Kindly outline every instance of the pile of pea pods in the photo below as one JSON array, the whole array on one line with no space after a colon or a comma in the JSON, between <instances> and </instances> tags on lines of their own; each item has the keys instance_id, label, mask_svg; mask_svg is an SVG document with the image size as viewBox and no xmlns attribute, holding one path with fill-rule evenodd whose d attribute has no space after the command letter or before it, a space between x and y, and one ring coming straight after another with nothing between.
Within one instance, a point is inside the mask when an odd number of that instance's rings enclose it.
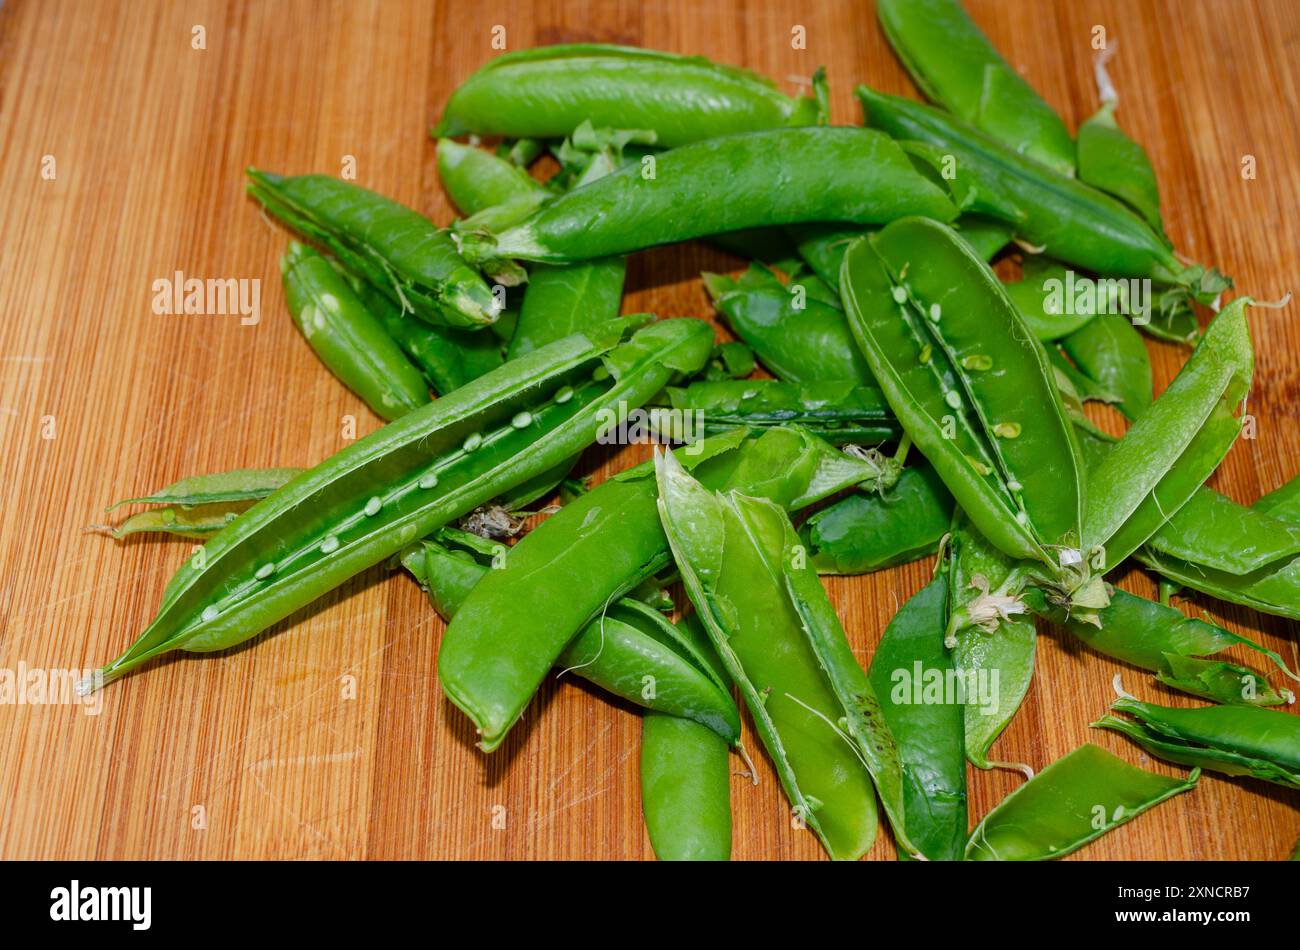
<instances>
[{"instance_id":1,"label":"pile of pea pods","mask_svg":"<svg viewBox=\"0 0 1300 950\"><path fill-rule=\"evenodd\" d=\"M798 820L835 859L858 859L873 845L882 808L901 859L1029 860L1062 857L1197 783L1203 769L1300 790L1300 718L1286 712L1295 675L1278 654L1169 603L1180 588L1300 620L1300 480L1245 506L1203 486L1239 435L1254 364L1247 295L1221 303L1232 281L1177 254L1163 228L1157 184L1145 151L1118 126L1113 91L1075 134L1001 57L954 0L877 0L880 26L930 104L857 87L865 127L828 125L827 77L819 71L798 99L753 73L694 57L606 45L564 45L503 54L468 77L445 104L435 133L441 182L462 216L448 227L359 186L327 176L248 171L248 194L298 237L280 262L289 313L320 361L388 423L314 467L200 474L130 502L150 506L110 528L115 536L159 530L204 541L170 581L155 619L96 679L106 683L169 651L221 651L252 637L375 564L402 565L447 622L437 660L440 688L473 721L485 753L500 747L552 670L565 670L644 710L640 766L644 824L660 859L728 859L734 772L749 770L738 697ZM967 815L967 767L1006 767L993 748L1031 684L1038 620L1204 703L1169 707L1122 692L1093 724L1190 773L1170 779L1088 743L1035 773L985 816ZM733 339L720 343L704 320L620 314L628 254L698 238L750 261L733 275L704 273L702 286ZM905 602L861 666L818 575L857 575L936 555L933 579ZM592 485L572 473L585 448L640 433L660 443L652 460ZM1157 398L1143 333L1187 347L1185 365ZM1134 559L1162 581L1159 601L1122 592L1107 578ZM1107 436L1084 412L1087 402L1109 404L1129 422L1122 437ZM665 593L680 580L687 604Z\"/></svg>"}]
</instances>

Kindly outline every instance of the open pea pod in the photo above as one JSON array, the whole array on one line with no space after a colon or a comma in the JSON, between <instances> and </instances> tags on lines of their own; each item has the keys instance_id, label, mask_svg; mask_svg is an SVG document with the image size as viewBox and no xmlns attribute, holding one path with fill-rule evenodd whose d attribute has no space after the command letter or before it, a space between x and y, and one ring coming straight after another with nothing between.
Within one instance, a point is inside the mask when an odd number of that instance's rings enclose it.
<instances>
[{"instance_id":1,"label":"open pea pod","mask_svg":"<svg viewBox=\"0 0 1300 950\"><path fill-rule=\"evenodd\" d=\"M894 486L878 492L854 492L814 513L801 526L800 533L810 553L812 566L821 574L861 574L912 561L935 552L951 526L954 500L929 464L922 462L902 470Z\"/></svg>"},{"instance_id":2,"label":"open pea pod","mask_svg":"<svg viewBox=\"0 0 1300 950\"><path fill-rule=\"evenodd\" d=\"M1111 312L1096 316L1078 329L1062 337L1059 343L1083 376L1101 389L1116 396L1116 408L1128 419L1133 420L1150 405L1153 397L1153 386L1150 359L1143 339L1127 317Z\"/></svg>"},{"instance_id":3,"label":"open pea pod","mask_svg":"<svg viewBox=\"0 0 1300 950\"><path fill-rule=\"evenodd\" d=\"M734 492L720 496L690 477L670 453L656 459L660 516L689 595L726 668L739 687L796 815L811 827L834 859L859 858L874 841L876 821L870 769L880 773L882 801L895 817L901 841L901 772L896 750L865 673L858 666L814 572L791 564L803 551L783 509L773 503Z\"/></svg>"},{"instance_id":4,"label":"open pea pod","mask_svg":"<svg viewBox=\"0 0 1300 950\"><path fill-rule=\"evenodd\" d=\"M330 250L350 272L362 276L404 309L430 323L475 328L495 322L501 308L483 278L462 260L451 237L419 213L366 189L321 174L287 177L249 168L248 192L285 225Z\"/></svg>"},{"instance_id":5,"label":"open pea pod","mask_svg":"<svg viewBox=\"0 0 1300 950\"><path fill-rule=\"evenodd\" d=\"M745 69L715 63L705 58L616 45L583 43L554 45L507 53L491 60L462 83L448 100L435 134L456 136L466 134L558 139L569 135L584 122L607 127L651 130L659 144L670 147L730 133L825 122L826 108L820 88L817 96L797 99L782 94L770 80Z\"/></svg>"},{"instance_id":6,"label":"open pea pod","mask_svg":"<svg viewBox=\"0 0 1300 950\"><path fill-rule=\"evenodd\" d=\"M705 650L690 641L658 612L629 596L615 602L590 623L562 650L555 663L557 669L577 675L638 706L695 721L721 737L727 744L736 745L740 738L740 720L725 678L712 669ZM503 545L486 565L465 552L453 550L438 542L425 541L419 545L423 558L420 577L437 612L450 622L475 586L493 569L502 570L509 561L508 551Z\"/></svg>"},{"instance_id":7,"label":"open pea pod","mask_svg":"<svg viewBox=\"0 0 1300 950\"><path fill-rule=\"evenodd\" d=\"M956 672L943 642L948 608L947 579L941 574L905 603L889 624L874 653L868 675L897 748L902 770L903 819L910 841L928 860L961 860L967 835L967 794L964 746L964 707L947 689ZM899 848L899 859L906 859L907 851Z\"/></svg>"},{"instance_id":8,"label":"open pea pod","mask_svg":"<svg viewBox=\"0 0 1300 950\"><path fill-rule=\"evenodd\" d=\"M938 222L914 218L895 221L870 239L852 245L845 256L841 285L851 328L872 371L902 427L934 467L957 502L984 536L1011 557L1037 560L1055 571L1060 561L1048 552L1049 546L1077 546L1084 485L1080 452L1047 359L991 270L955 232Z\"/></svg>"},{"instance_id":9,"label":"open pea pod","mask_svg":"<svg viewBox=\"0 0 1300 950\"><path fill-rule=\"evenodd\" d=\"M1089 473L1089 492L1083 532L1084 548L1096 568L1110 570L1140 546L1191 498L1220 462L1240 432L1241 420L1235 414L1250 387L1254 357L1245 315L1251 299L1239 298L1226 307L1207 328L1205 335L1173 381Z\"/></svg>"},{"instance_id":10,"label":"open pea pod","mask_svg":"<svg viewBox=\"0 0 1300 950\"><path fill-rule=\"evenodd\" d=\"M671 387L667 391L670 406L665 410L653 410L657 430L708 434L740 426L758 429L784 425L799 425L833 444L864 444L897 438L899 430L879 389L842 381L797 384L771 380L697 381L685 388Z\"/></svg>"},{"instance_id":11,"label":"open pea pod","mask_svg":"<svg viewBox=\"0 0 1300 950\"><path fill-rule=\"evenodd\" d=\"M1010 794L989 813L972 832L965 856L970 860L1044 860L1065 856L1171 797L1195 788L1201 770L1195 769L1184 779L1169 778L1137 768L1095 745L1086 744L1049 765Z\"/></svg>"},{"instance_id":12,"label":"open pea pod","mask_svg":"<svg viewBox=\"0 0 1300 950\"><path fill-rule=\"evenodd\" d=\"M645 464L613 477L568 504L515 545L505 569L491 572L474 590L444 634L439 659L439 681L450 699L470 716L481 733L480 746L490 752L501 743L568 642L607 605L668 565L672 558L657 512L653 466ZM768 498L794 511L855 484L891 484L896 471L887 461L846 456L812 434L792 428L773 428L756 439L739 429L708 437L680 451L679 456L710 489L737 489ZM509 642L502 642L500 630L516 630Z\"/></svg>"},{"instance_id":13,"label":"open pea pod","mask_svg":"<svg viewBox=\"0 0 1300 950\"><path fill-rule=\"evenodd\" d=\"M1239 646L1258 652L1269 659L1284 674L1297 680L1279 654L1207 621L1186 617L1178 609L1116 589L1112 591L1109 604L1097 612L1094 623L1072 617L1064 610L1047 602L1040 592L1031 588L1024 597L1031 609L1060 626L1098 652L1155 673L1162 683L1191 694L1223 703L1268 706L1294 701L1292 691L1275 689L1260 671L1216 657L1224 650Z\"/></svg>"},{"instance_id":14,"label":"open pea pod","mask_svg":"<svg viewBox=\"0 0 1300 950\"><path fill-rule=\"evenodd\" d=\"M1132 719L1108 715L1093 723L1094 727L1111 729L1127 736L1153 755L1178 763L1200 767L1230 775L1247 776L1300 790L1300 716L1252 706L1213 706L1193 708L1173 708L1142 702L1129 697L1119 697L1110 708L1131 715Z\"/></svg>"},{"instance_id":15,"label":"open pea pod","mask_svg":"<svg viewBox=\"0 0 1300 950\"><path fill-rule=\"evenodd\" d=\"M117 539L140 533L166 533L189 538L206 539L222 529L259 500L268 496L303 470L296 468L271 468L267 469L243 469L186 477L148 495L119 501L106 510L111 511L128 504L156 504L165 506L140 512L114 525L91 525L91 529L105 533Z\"/></svg>"},{"instance_id":16,"label":"open pea pod","mask_svg":"<svg viewBox=\"0 0 1300 950\"><path fill-rule=\"evenodd\" d=\"M878 0L876 13L892 48L927 97L990 134L1016 152L1024 154L1061 175L1073 176L1075 167L1075 146L1062 119L997 51L962 8L958 0Z\"/></svg>"},{"instance_id":17,"label":"open pea pod","mask_svg":"<svg viewBox=\"0 0 1300 950\"><path fill-rule=\"evenodd\" d=\"M678 373L694 372L708 355L713 335L707 324L691 320L668 320L648 326L621 344L628 326L617 322L590 336L575 335L513 362L367 436L296 478L232 522L183 566L172 581L158 615L129 650L101 671L109 681L158 655L178 648L197 653L223 649L244 641L352 577L508 489L555 467L596 440L620 405L641 405Z\"/></svg>"},{"instance_id":18,"label":"open pea pod","mask_svg":"<svg viewBox=\"0 0 1300 950\"><path fill-rule=\"evenodd\" d=\"M1245 575L1300 555L1300 524L1287 522L1255 507L1240 505L1218 492L1202 487L1145 543L1161 555L1222 572Z\"/></svg>"}]
</instances>

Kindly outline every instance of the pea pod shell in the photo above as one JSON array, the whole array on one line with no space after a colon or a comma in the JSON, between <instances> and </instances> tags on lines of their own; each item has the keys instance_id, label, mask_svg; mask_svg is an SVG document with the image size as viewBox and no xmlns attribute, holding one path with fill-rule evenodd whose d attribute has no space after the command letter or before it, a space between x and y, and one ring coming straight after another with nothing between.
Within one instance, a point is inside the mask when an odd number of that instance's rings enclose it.
<instances>
[{"instance_id":1,"label":"pea pod shell","mask_svg":"<svg viewBox=\"0 0 1300 950\"><path fill-rule=\"evenodd\" d=\"M357 574L509 488L562 462L595 440L607 423L602 417L612 406L643 403L678 372L694 371L707 355L713 333L699 321L671 320L648 327L619 347L625 326L615 324L596 337L573 336L519 360L375 432L298 477L245 513L200 550L174 577L159 614L128 651L102 671L110 680L156 655L178 648L200 652L222 649L240 643ZM598 366L607 375L598 382L590 378ZM573 394L558 400L562 388Z\"/></svg>"},{"instance_id":2,"label":"pea pod shell","mask_svg":"<svg viewBox=\"0 0 1300 950\"><path fill-rule=\"evenodd\" d=\"M484 149L443 138L437 141L437 158L439 178L455 206L465 215L473 215L492 207L512 202L530 203L534 208L549 196L547 190L524 170Z\"/></svg>"},{"instance_id":3,"label":"pea pod shell","mask_svg":"<svg viewBox=\"0 0 1300 950\"><path fill-rule=\"evenodd\" d=\"M857 386L848 381L794 384L771 380L698 381L685 388L670 388L667 393L673 418L707 433L737 426L760 428L781 425L799 425L835 444L877 442L896 437L899 430L880 391L874 387Z\"/></svg>"},{"instance_id":4,"label":"pea pod shell","mask_svg":"<svg viewBox=\"0 0 1300 950\"><path fill-rule=\"evenodd\" d=\"M1233 706L1215 705L1192 708L1170 707L1141 702L1130 697L1121 697L1112 702L1111 709L1131 715L1151 731L1180 742L1218 748L1272 763L1293 773L1300 772L1300 717L1283 712L1251 706Z\"/></svg>"},{"instance_id":5,"label":"pea pod shell","mask_svg":"<svg viewBox=\"0 0 1300 950\"><path fill-rule=\"evenodd\" d=\"M1134 767L1093 744L1086 744L1049 765L1010 794L984 818L971 834L965 857L970 860L1041 860L1063 857L1167 799L1196 787L1200 769L1196 769L1184 780L1169 778Z\"/></svg>"},{"instance_id":6,"label":"pea pod shell","mask_svg":"<svg viewBox=\"0 0 1300 950\"><path fill-rule=\"evenodd\" d=\"M1151 364L1144 342L1128 318L1115 313L1106 313L1098 315L1080 328L1061 338L1061 345L1082 373L1101 387L1119 397L1116 407L1131 421L1151 404L1153 397Z\"/></svg>"},{"instance_id":7,"label":"pea pod shell","mask_svg":"<svg viewBox=\"0 0 1300 950\"><path fill-rule=\"evenodd\" d=\"M1075 146L1062 119L999 54L956 0L878 0L876 14L892 47L925 95L980 128L1015 151L1024 154L1064 177L1075 174Z\"/></svg>"},{"instance_id":8,"label":"pea pod shell","mask_svg":"<svg viewBox=\"0 0 1300 950\"><path fill-rule=\"evenodd\" d=\"M417 212L366 189L324 175L286 177L250 168L248 191L271 213L291 228L329 249L351 272L359 274L404 308L430 323L475 328L495 321L501 308L483 278L462 260L450 236Z\"/></svg>"},{"instance_id":9,"label":"pea pod shell","mask_svg":"<svg viewBox=\"0 0 1300 950\"><path fill-rule=\"evenodd\" d=\"M659 489L659 512L687 591L727 670L738 685L797 817L816 833L833 859L855 860L871 846L876 832L875 800L869 776L835 725L845 712L822 667L820 655L806 637L800 615L787 592L780 567L785 554L778 507L752 505L740 495L717 496L689 476L669 453L656 460Z\"/></svg>"},{"instance_id":10,"label":"pea pod shell","mask_svg":"<svg viewBox=\"0 0 1300 950\"><path fill-rule=\"evenodd\" d=\"M771 82L749 71L714 63L706 59L636 48L599 44L570 44L539 48L500 55L471 75L449 98L436 132L441 135L501 135L511 137L563 138L587 120L598 127L652 129L660 145L671 147L724 134L816 122L823 112L813 99L794 99L779 92Z\"/></svg>"},{"instance_id":11,"label":"pea pod shell","mask_svg":"<svg viewBox=\"0 0 1300 950\"><path fill-rule=\"evenodd\" d=\"M554 199L520 224L495 235L465 234L461 251L480 265L504 258L559 263L593 259L752 227L818 221L876 224L914 213L948 221L956 217L956 210L942 190L917 172L901 149L881 132L847 127L787 129L717 137L668 151L656 157L653 165L629 166Z\"/></svg>"},{"instance_id":12,"label":"pea pod shell","mask_svg":"<svg viewBox=\"0 0 1300 950\"><path fill-rule=\"evenodd\" d=\"M238 502L254 502L272 493L302 471L301 468L287 468L241 469L186 477L147 495L125 499L110 506L109 511L128 504L169 504L183 506L191 506Z\"/></svg>"},{"instance_id":13,"label":"pea pod shell","mask_svg":"<svg viewBox=\"0 0 1300 950\"><path fill-rule=\"evenodd\" d=\"M538 265L530 271L517 326L507 349L507 357L512 359L571 333L580 332L597 323L619 317L627 261L619 256L586 263L563 266Z\"/></svg>"},{"instance_id":14,"label":"pea pod shell","mask_svg":"<svg viewBox=\"0 0 1300 950\"><path fill-rule=\"evenodd\" d=\"M1234 574L1245 575L1300 555L1300 526L1271 516L1256 508L1240 505L1218 492L1202 487L1146 543L1162 555L1196 565Z\"/></svg>"},{"instance_id":15,"label":"pea pod shell","mask_svg":"<svg viewBox=\"0 0 1300 950\"><path fill-rule=\"evenodd\" d=\"M1187 743L1168 737L1133 720L1111 715L1105 715L1090 725L1096 728L1103 728L1118 732L1128 737L1149 753L1170 762L1202 768L1232 776L1245 776L1300 790L1300 772L1282 766L1268 760L1254 757L1228 748Z\"/></svg>"},{"instance_id":16,"label":"pea pod shell","mask_svg":"<svg viewBox=\"0 0 1300 950\"><path fill-rule=\"evenodd\" d=\"M1158 234L1164 234L1158 187L1154 170L1144 149L1120 129L1114 118L1116 101L1104 102L1096 113L1079 126L1077 145L1078 173L1081 180L1122 200L1140 214Z\"/></svg>"},{"instance_id":17,"label":"pea pod shell","mask_svg":"<svg viewBox=\"0 0 1300 950\"><path fill-rule=\"evenodd\" d=\"M1060 339L1078 330L1097 316L1094 312L1079 313L1071 303L1067 290L1069 283L1069 272L1065 266L1038 256L1026 255L1022 268L1022 276L1020 281L1005 283L1006 292L1037 339L1044 342Z\"/></svg>"},{"instance_id":18,"label":"pea pod shell","mask_svg":"<svg viewBox=\"0 0 1300 950\"><path fill-rule=\"evenodd\" d=\"M640 786L644 821L656 856L663 861L722 861L730 858L732 839L730 796L731 774L727 743L711 730L691 720L647 710L642 719L640 763Z\"/></svg>"}]
</instances>

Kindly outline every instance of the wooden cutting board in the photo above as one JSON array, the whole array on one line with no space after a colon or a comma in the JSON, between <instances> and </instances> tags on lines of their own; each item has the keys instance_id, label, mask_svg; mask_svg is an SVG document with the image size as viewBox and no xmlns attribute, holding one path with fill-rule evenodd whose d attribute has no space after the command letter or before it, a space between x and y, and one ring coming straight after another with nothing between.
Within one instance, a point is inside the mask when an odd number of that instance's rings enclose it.
<instances>
[{"instance_id":1,"label":"wooden cutting board","mask_svg":"<svg viewBox=\"0 0 1300 950\"><path fill-rule=\"evenodd\" d=\"M93 667L119 653L151 618L166 580L191 549L188 541L114 541L84 532L108 504L190 474L238 467L312 465L381 423L319 364L287 319L276 266L287 239L243 194L242 168L337 174L354 162L357 182L449 222L427 130L454 86L492 56L493 27L503 27L509 49L569 41L607 41L698 54L756 69L794 93L818 64L829 67L836 121L859 123L852 84L915 95L866 4L847 0L359 3L95 2L11 0L0 9L0 430L4 524L0 532L0 670ZM441 696L434 668L442 625L410 579L376 568L240 650L163 662L104 691L98 710L66 704L0 705L0 857L13 858L649 858L638 792L638 714L577 681L548 681L504 747L489 757L475 750L470 723ZM1266 299L1300 287L1299 7L1287 0L979 1L970 11L1007 57L1074 127L1097 107L1090 40L1098 25L1118 47L1110 68L1120 94L1119 120L1149 151L1161 183L1168 229L1182 252L1234 275L1240 288ZM1198 788L1086 848L1088 858L1283 858L1300 834L1296 792L1206 775ZM1142 697L1184 704L1145 675L1081 650L1044 628L1036 679L1024 707L994 751L999 758L1042 766L1088 740L1159 771L1175 772L1116 736L1087 728L1111 698L1114 674ZM1251 316L1259 357L1250 407L1259 435L1236 445L1212 484L1247 503L1300 470L1296 306ZM638 254L630 266L626 310L712 317L698 272L739 268L740 261L698 244ZM759 759L760 786L734 780L736 858L821 858L815 839L795 829L769 764ZM931 559L871 576L827 581L853 643L864 664L894 610L929 578ZM155 280L186 277L260 280L260 321L154 313ZM1255 637L1299 666L1294 624L1195 597L1182 605ZM1022 780L1015 772L970 773L970 812L975 821ZM582 469L602 479L646 452L590 453ZM1152 344L1158 388L1173 376L1185 352ZM1136 572L1124 585L1150 596L1155 586ZM870 857L893 858L885 832ZM791 48L794 27L806 31L806 49ZM1255 177L1242 178L1244 157L1254 156Z\"/></svg>"}]
</instances>

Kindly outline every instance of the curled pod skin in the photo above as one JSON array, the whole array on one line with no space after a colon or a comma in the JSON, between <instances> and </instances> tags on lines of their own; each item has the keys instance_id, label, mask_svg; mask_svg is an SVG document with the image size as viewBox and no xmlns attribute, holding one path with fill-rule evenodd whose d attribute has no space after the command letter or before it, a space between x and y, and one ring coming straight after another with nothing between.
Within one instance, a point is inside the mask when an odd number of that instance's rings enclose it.
<instances>
[{"instance_id":1,"label":"curled pod skin","mask_svg":"<svg viewBox=\"0 0 1300 950\"><path fill-rule=\"evenodd\" d=\"M957 211L942 189L916 170L901 148L881 132L849 127L814 127L749 133L718 137L667 151L559 196L519 224L498 233L464 233L460 249L471 262L491 267L495 261L519 260L568 264L752 227L822 221L877 225L913 213L952 221Z\"/></svg>"},{"instance_id":2,"label":"curled pod skin","mask_svg":"<svg viewBox=\"0 0 1300 950\"><path fill-rule=\"evenodd\" d=\"M1232 284L1222 276L1195 265L1182 265L1165 239L1122 202L1075 179L1060 176L951 115L928 106L859 86L857 90L868 126L886 131L896 139L923 143L955 158L957 165L956 179L998 201L996 214L1015 228L1016 235L1048 256L1098 274L1144 278L1178 287L1187 295L1206 305Z\"/></svg>"},{"instance_id":3,"label":"curled pod skin","mask_svg":"<svg viewBox=\"0 0 1300 950\"><path fill-rule=\"evenodd\" d=\"M554 467L596 440L609 423L605 415L620 405L640 405L678 374L696 371L707 357L713 336L707 324L692 320L668 320L647 327L620 344L627 327L618 323L591 337L575 335L501 368L369 435L299 476L240 516L194 555L170 582L158 615L127 652L102 670L105 682L175 648L196 652L219 651L244 641L357 574L512 487Z\"/></svg>"},{"instance_id":4,"label":"curled pod skin","mask_svg":"<svg viewBox=\"0 0 1300 950\"><path fill-rule=\"evenodd\" d=\"M990 812L972 832L966 851L967 860L1044 860L1065 856L1171 797L1195 788L1201 769L1195 769L1184 779L1169 778L1132 766L1093 744L1086 744L1048 766L1009 795Z\"/></svg>"},{"instance_id":5,"label":"curled pod skin","mask_svg":"<svg viewBox=\"0 0 1300 950\"><path fill-rule=\"evenodd\" d=\"M894 51L925 95L1012 149L1065 176L1075 174L1075 146L1062 119L999 54L956 0L879 0L876 6L877 17Z\"/></svg>"},{"instance_id":6,"label":"curled pod skin","mask_svg":"<svg viewBox=\"0 0 1300 950\"><path fill-rule=\"evenodd\" d=\"M368 311L347 282L319 252L293 242L280 262L286 301L295 325L327 368L351 390L359 395L375 413L389 422L430 401L427 387L419 370L407 358L379 321Z\"/></svg>"},{"instance_id":7,"label":"curled pod skin","mask_svg":"<svg viewBox=\"0 0 1300 950\"><path fill-rule=\"evenodd\" d=\"M323 175L287 177L249 168L247 191L286 226L331 251L349 272L363 277L403 309L432 324L472 328L484 327L496 320L501 308L484 279L462 260L451 237L419 213L364 188Z\"/></svg>"},{"instance_id":8,"label":"curled pod skin","mask_svg":"<svg viewBox=\"0 0 1300 950\"><path fill-rule=\"evenodd\" d=\"M1084 464L1046 356L989 268L955 232L936 221L912 218L901 220L852 245L846 253L840 281L850 327L899 423L932 465L980 533L1010 557L1037 560L1055 570L1058 562L1046 549L1053 545L1077 545L1082 509Z\"/></svg>"},{"instance_id":9,"label":"curled pod skin","mask_svg":"<svg viewBox=\"0 0 1300 950\"><path fill-rule=\"evenodd\" d=\"M503 54L479 69L455 91L447 103L435 134L453 136L468 134L563 139L588 120L598 127L653 130L658 144L669 148L720 135L825 122L826 107L818 98L795 99L781 94L771 82L747 70L717 64L703 58L605 44L565 44Z\"/></svg>"},{"instance_id":10,"label":"curled pod skin","mask_svg":"<svg viewBox=\"0 0 1300 950\"><path fill-rule=\"evenodd\" d=\"M271 494L303 470L296 468L273 468L269 469L241 469L187 477L148 495L119 501L106 510L111 511L128 504L154 504L164 506L140 512L114 525L93 525L89 528L119 539L140 533L162 533L197 539L207 539L230 523L255 503Z\"/></svg>"},{"instance_id":11,"label":"curled pod skin","mask_svg":"<svg viewBox=\"0 0 1300 950\"><path fill-rule=\"evenodd\" d=\"M669 546L658 517L653 467L644 464L614 477L569 503L523 538L513 549L505 569L492 571L472 592L444 634L439 659L439 681L450 699L470 716L480 731L480 746L487 752L499 746L568 642L604 608L670 564ZM777 428L751 439L743 429L707 437L679 454L711 488L740 488L796 510L856 483L893 479L887 464L847 457L812 435L795 429ZM498 633L505 628L519 633L505 644Z\"/></svg>"}]
</instances>

